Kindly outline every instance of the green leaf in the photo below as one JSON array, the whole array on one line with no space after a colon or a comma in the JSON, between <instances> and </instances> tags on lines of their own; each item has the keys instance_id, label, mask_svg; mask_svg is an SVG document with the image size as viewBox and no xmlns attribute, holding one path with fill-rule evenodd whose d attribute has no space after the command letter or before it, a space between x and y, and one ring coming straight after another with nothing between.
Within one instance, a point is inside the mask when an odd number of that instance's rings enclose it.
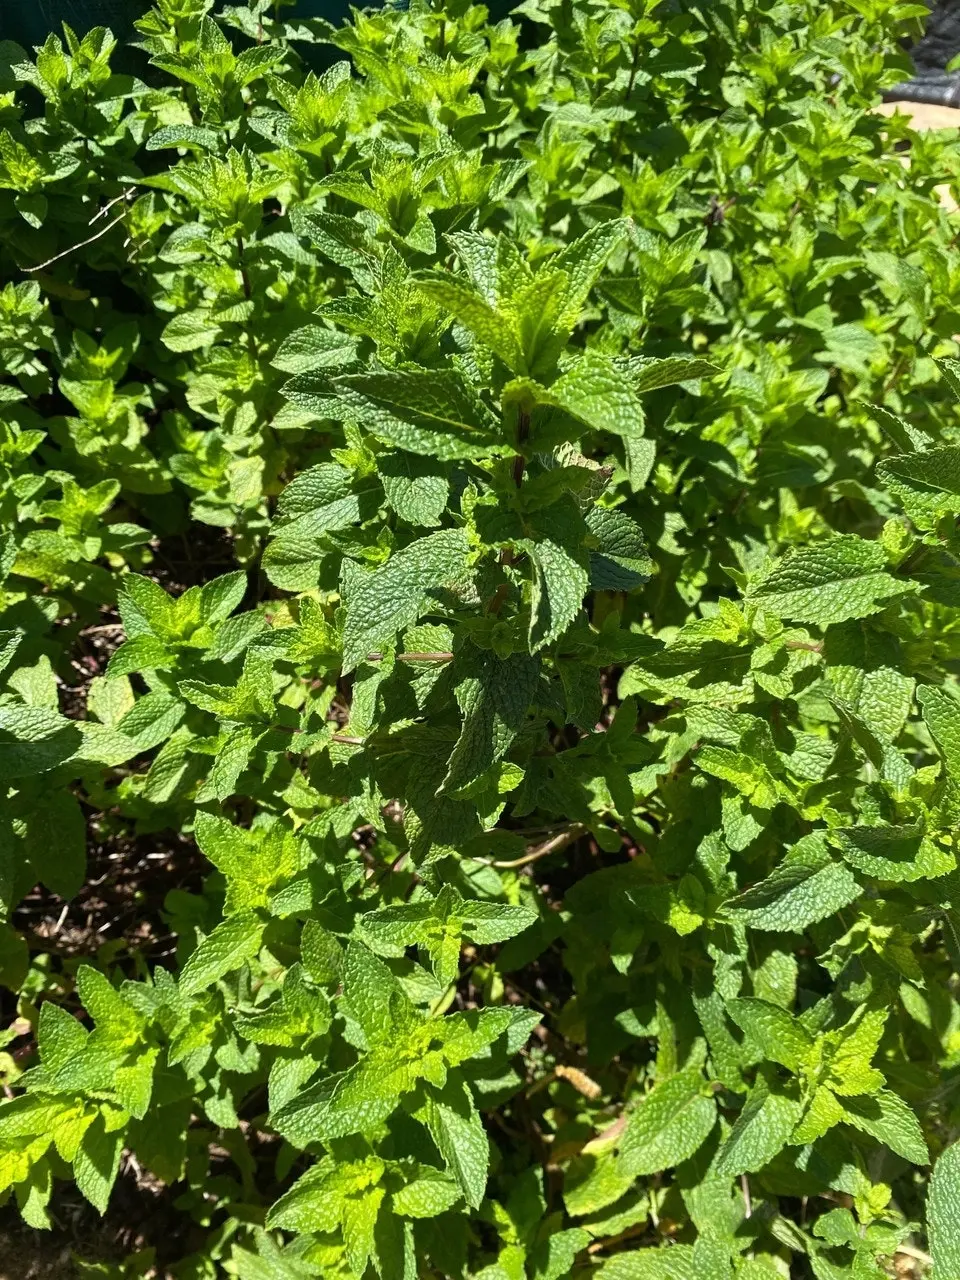
<instances>
[{"instance_id":1,"label":"green leaf","mask_svg":"<svg viewBox=\"0 0 960 1280\"><path fill-rule=\"evenodd\" d=\"M435 899L389 906L365 913L360 925L363 935L386 954L401 954L407 946L418 944L429 953L435 973L441 982L448 983L455 976L463 939L486 945L503 941L521 932L535 922L537 914L527 907L499 903L465 900L452 885L445 885Z\"/></svg>"},{"instance_id":2,"label":"green leaf","mask_svg":"<svg viewBox=\"0 0 960 1280\"><path fill-rule=\"evenodd\" d=\"M444 590L463 586L469 579L470 573L466 535L461 529L449 529L426 536L393 555L385 564L373 572L357 576L350 585L343 639L343 672L349 672L371 652L392 641L398 632L438 605Z\"/></svg>"},{"instance_id":3,"label":"green leaf","mask_svg":"<svg viewBox=\"0 0 960 1280\"><path fill-rule=\"evenodd\" d=\"M641 393L677 384L712 376L720 371L718 366L702 358L682 356L674 356L664 358L634 357L620 367L626 367L635 390Z\"/></svg>"},{"instance_id":4,"label":"green leaf","mask_svg":"<svg viewBox=\"0 0 960 1280\"><path fill-rule=\"evenodd\" d=\"M886 569L886 557L881 545L850 535L842 535L789 553L749 589L747 599L779 617L801 623L823 627L876 613L891 600L915 590L915 584L894 578Z\"/></svg>"},{"instance_id":5,"label":"green leaf","mask_svg":"<svg viewBox=\"0 0 960 1280\"><path fill-rule=\"evenodd\" d=\"M861 887L847 867L829 860L819 840L815 843L797 847L792 857L778 866L766 879L725 903L725 910L754 930L801 932L814 922L824 919L855 900L861 893Z\"/></svg>"},{"instance_id":6,"label":"green leaf","mask_svg":"<svg viewBox=\"0 0 960 1280\"><path fill-rule=\"evenodd\" d=\"M25 981L30 965L30 956L26 940L6 923L0 923L0 984L13 992L19 991Z\"/></svg>"},{"instance_id":7,"label":"green leaf","mask_svg":"<svg viewBox=\"0 0 960 1280\"><path fill-rule=\"evenodd\" d=\"M676 1244L666 1247L621 1252L608 1259L602 1266L599 1273L603 1280L702 1280L701 1273L696 1269L693 1246L685 1244Z\"/></svg>"},{"instance_id":8,"label":"green leaf","mask_svg":"<svg viewBox=\"0 0 960 1280\"><path fill-rule=\"evenodd\" d=\"M358 1024L368 1044L388 1039L393 1025L392 1007L399 991L397 982L389 968L366 947L354 941L347 946L340 971L350 1014Z\"/></svg>"},{"instance_id":9,"label":"green leaf","mask_svg":"<svg viewBox=\"0 0 960 1280\"><path fill-rule=\"evenodd\" d=\"M405 371L346 375L335 380L334 384L342 399L346 410L373 434L409 452L446 460L481 456L497 448L497 421L476 393L457 373L446 370L405 370Z\"/></svg>"},{"instance_id":10,"label":"green leaf","mask_svg":"<svg viewBox=\"0 0 960 1280\"><path fill-rule=\"evenodd\" d=\"M960 703L944 689L939 689L932 686L920 686L917 695L924 721L943 763L940 784L935 798L942 802L940 806L941 821L952 825L960 816Z\"/></svg>"},{"instance_id":11,"label":"green leaf","mask_svg":"<svg viewBox=\"0 0 960 1280\"><path fill-rule=\"evenodd\" d=\"M644 415L637 391L632 381L618 369L612 358L587 352L549 388L548 402L558 405L586 426L594 430L608 432L627 438L641 437L644 432Z\"/></svg>"},{"instance_id":12,"label":"green leaf","mask_svg":"<svg viewBox=\"0 0 960 1280\"><path fill-rule=\"evenodd\" d=\"M960 1273L960 1143L955 1143L942 1152L935 1164L929 1186L927 1209L927 1223L930 1253L933 1260L933 1280L947 1280Z\"/></svg>"},{"instance_id":13,"label":"green leaf","mask_svg":"<svg viewBox=\"0 0 960 1280\"><path fill-rule=\"evenodd\" d=\"M375 1229L385 1191L379 1187L368 1190L366 1194L343 1200L342 1229L346 1257L355 1274L361 1276L366 1272L368 1260L375 1252Z\"/></svg>"},{"instance_id":14,"label":"green leaf","mask_svg":"<svg viewBox=\"0 0 960 1280\"><path fill-rule=\"evenodd\" d=\"M269 892L276 884L293 875L300 868L296 839L280 822L268 829L247 830L206 812L199 812L196 821L196 839L202 853L222 872L228 883L225 905L227 915L267 905Z\"/></svg>"},{"instance_id":15,"label":"green leaf","mask_svg":"<svg viewBox=\"0 0 960 1280\"><path fill-rule=\"evenodd\" d=\"M461 1193L457 1184L447 1176L426 1166L421 1166L417 1177L393 1194L392 1201L392 1211L399 1215L417 1219L434 1217L444 1212L460 1199Z\"/></svg>"},{"instance_id":16,"label":"green leaf","mask_svg":"<svg viewBox=\"0 0 960 1280\"><path fill-rule=\"evenodd\" d=\"M716 746L704 746L697 755L697 763L704 771L730 784L757 809L772 809L781 797L775 780L766 766L748 754Z\"/></svg>"},{"instance_id":17,"label":"green leaf","mask_svg":"<svg viewBox=\"0 0 960 1280\"><path fill-rule=\"evenodd\" d=\"M274 367L291 374L298 374L316 369L351 364L356 359L357 341L350 335L314 324L303 327L287 335L281 343L272 361Z\"/></svg>"},{"instance_id":18,"label":"green leaf","mask_svg":"<svg viewBox=\"0 0 960 1280\"><path fill-rule=\"evenodd\" d=\"M301 1091L271 1114L271 1125L294 1145L303 1148L315 1141L327 1141L352 1134L374 1130L390 1116L397 1104L397 1095L375 1092L376 1081L364 1078L361 1072L355 1071L329 1077Z\"/></svg>"},{"instance_id":19,"label":"green leaf","mask_svg":"<svg viewBox=\"0 0 960 1280\"><path fill-rule=\"evenodd\" d=\"M501 358L508 369L515 373L526 372L523 352L516 332L511 322L478 293L446 274L434 273L430 275L422 275L417 278L417 288L429 300L450 314L481 343Z\"/></svg>"},{"instance_id":20,"label":"green leaf","mask_svg":"<svg viewBox=\"0 0 960 1280\"><path fill-rule=\"evenodd\" d=\"M744 1105L718 1155L716 1173L724 1178L761 1171L787 1144L801 1114L801 1103L783 1094L770 1091L761 1078L750 1092Z\"/></svg>"},{"instance_id":21,"label":"green leaf","mask_svg":"<svg viewBox=\"0 0 960 1280\"><path fill-rule=\"evenodd\" d=\"M894 637L867 624L853 622L829 628L822 653L828 666L828 677L833 690L882 742L894 742L904 727L912 706L915 680L902 672L902 656Z\"/></svg>"},{"instance_id":22,"label":"green leaf","mask_svg":"<svg viewBox=\"0 0 960 1280\"><path fill-rule=\"evenodd\" d=\"M101 1215L106 1212L109 1196L116 1179L124 1143L124 1133L122 1128L108 1131L102 1118L98 1117L83 1136L73 1162L74 1176L79 1190Z\"/></svg>"},{"instance_id":23,"label":"green leaf","mask_svg":"<svg viewBox=\"0 0 960 1280\"><path fill-rule=\"evenodd\" d=\"M562 307L558 319L559 326L571 329L580 316L581 311L594 285L599 278L610 255L626 238L629 225L627 219L614 219L598 224L564 247L547 260L548 268L562 270L566 277L562 292Z\"/></svg>"},{"instance_id":24,"label":"green leaf","mask_svg":"<svg viewBox=\"0 0 960 1280\"><path fill-rule=\"evenodd\" d=\"M947 771L955 778L960 779L960 703L946 691L930 686L922 686L918 691L917 696L925 722L944 761Z\"/></svg>"},{"instance_id":25,"label":"green leaf","mask_svg":"<svg viewBox=\"0 0 960 1280\"><path fill-rule=\"evenodd\" d=\"M189 352L211 344L220 335L220 326L206 309L198 308L194 310L182 312L172 318L163 329L161 339L170 350L179 353Z\"/></svg>"},{"instance_id":26,"label":"green leaf","mask_svg":"<svg viewBox=\"0 0 960 1280\"><path fill-rule=\"evenodd\" d=\"M70 758L81 744L81 735L75 724L57 712L45 708L9 705L0 707L0 775L6 780L45 773Z\"/></svg>"},{"instance_id":27,"label":"green leaf","mask_svg":"<svg viewBox=\"0 0 960 1280\"><path fill-rule=\"evenodd\" d=\"M461 733L449 759L441 791L452 791L467 786L493 765L502 760L525 723L540 675L540 663L526 654L514 654L503 660L491 652L471 648L458 656L454 669L461 677L456 686L456 695L463 717Z\"/></svg>"},{"instance_id":28,"label":"green leaf","mask_svg":"<svg viewBox=\"0 0 960 1280\"><path fill-rule=\"evenodd\" d=\"M161 127L150 134L146 141L146 150L151 151L171 147L195 147L203 151L216 151L220 140L215 130L193 125L178 124Z\"/></svg>"},{"instance_id":29,"label":"green leaf","mask_svg":"<svg viewBox=\"0 0 960 1280\"><path fill-rule=\"evenodd\" d=\"M532 1256L534 1280L562 1280L571 1273L577 1255L590 1244L592 1238L590 1232L582 1228L571 1228L553 1233L546 1240L539 1243L534 1250Z\"/></svg>"},{"instance_id":30,"label":"green leaf","mask_svg":"<svg viewBox=\"0 0 960 1280\"><path fill-rule=\"evenodd\" d=\"M402 519L413 525L432 527L440 524L440 518L446 507L449 494L449 484L443 469L430 461L414 454L397 452L382 455L377 462L378 471L388 502Z\"/></svg>"},{"instance_id":31,"label":"green leaf","mask_svg":"<svg viewBox=\"0 0 960 1280\"><path fill-rule=\"evenodd\" d=\"M106 1210L120 1149L173 1190L163 1246L77 1270L237 1275L240 1280L559 1280L594 1273L613 1280L875 1280L919 1244L926 1192L936 1280L954 1274L937 1199L957 1178L946 1153L931 1180L922 1134L951 1142L958 1043L960 762L960 362L938 358L960 326L960 241L939 187L958 183L955 138L874 114L873 103L908 72L902 37L930 8L912 0L718 4L609 0L385 3L341 18L314 0L168 0L138 18L139 54L102 27L0 45L0 955L10 1014L1 1043L0 1196L33 1227L54 1226L77 1195ZM32 6L7 4L0 24L24 28Z\"/></svg>"},{"instance_id":32,"label":"green leaf","mask_svg":"<svg viewBox=\"0 0 960 1280\"><path fill-rule=\"evenodd\" d=\"M18 818L16 825L22 844L23 855L28 861L37 879L65 899L72 899L80 890L84 881L87 863L86 854L87 829L83 813L77 799L66 790L54 790L48 793L33 794L28 808Z\"/></svg>"},{"instance_id":33,"label":"green leaf","mask_svg":"<svg viewBox=\"0 0 960 1280\"><path fill-rule=\"evenodd\" d=\"M727 1002L726 1008L734 1021L767 1059L781 1064L796 1074L810 1056L814 1042L802 1024L784 1009L768 1001L755 998L737 998Z\"/></svg>"},{"instance_id":34,"label":"green leaf","mask_svg":"<svg viewBox=\"0 0 960 1280\"><path fill-rule=\"evenodd\" d=\"M489 1159L489 1143L470 1091L466 1084L451 1077L441 1090L431 1089L419 1113L467 1204L474 1208L479 1206L485 1194Z\"/></svg>"},{"instance_id":35,"label":"green leaf","mask_svg":"<svg viewBox=\"0 0 960 1280\"><path fill-rule=\"evenodd\" d=\"M834 830L831 834L843 857L851 866L875 878L897 882L907 882L946 875L957 866L953 855L938 848L927 836L921 823L899 826L861 826Z\"/></svg>"},{"instance_id":36,"label":"green leaf","mask_svg":"<svg viewBox=\"0 0 960 1280\"><path fill-rule=\"evenodd\" d=\"M901 452L907 454L929 448L934 442L932 437L884 407L873 403L866 406L871 416L884 430Z\"/></svg>"},{"instance_id":37,"label":"green leaf","mask_svg":"<svg viewBox=\"0 0 960 1280\"><path fill-rule=\"evenodd\" d=\"M180 992L184 995L193 995L206 989L225 975L234 971L259 951L264 925L253 912L242 912L222 922L207 936L203 939L184 965L179 981Z\"/></svg>"},{"instance_id":38,"label":"green leaf","mask_svg":"<svg viewBox=\"0 0 960 1280\"><path fill-rule=\"evenodd\" d=\"M535 653L562 635L580 611L589 583L586 554L584 548L584 523L571 501L536 513L530 519L530 531L533 536L520 540L517 544L529 554L533 568L528 639L531 653Z\"/></svg>"},{"instance_id":39,"label":"green leaf","mask_svg":"<svg viewBox=\"0 0 960 1280\"><path fill-rule=\"evenodd\" d=\"M924 1165L930 1162L926 1141L915 1114L899 1096L891 1090L881 1089L878 1093L856 1097L843 1097L842 1104L846 1121L884 1144L913 1165Z\"/></svg>"},{"instance_id":40,"label":"green leaf","mask_svg":"<svg viewBox=\"0 0 960 1280\"><path fill-rule=\"evenodd\" d=\"M129 639L111 655L106 674L108 679L113 680L132 674L154 670L170 670L174 665L174 658L164 644L154 636L147 634L142 634Z\"/></svg>"},{"instance_id":41,"label":"green leaf","mask_svg":"<svg viewBox=\"0 0 960 1280\"><path fill-rule=\"evenodd\" d=\"M360 501L353 489L352 476L347 469L335 463L322 463L304 471L288 484L278 499L273 532L283 539L302 538L345 527L360 520Z\"/></svg>"},{"instance_id":42,"label":"green leaf","mask_svg":"<svg viewBox=\"0 0 960 1280\"><path fill-rule=\"evenodd\" d=\"M208 625L224 621L240 605L247 588L247 573L242 571L236 571L213 579L205 583L200 590L200 620Z\"/></svg>"},{"instance_id":43,"label":"green leaf","mask_svg":"<svg viewBox=\"0 0 960 1280\"><path fill-rule=\"evenodd\" d=\"M706 1139L716 1122L716 1105L712 1097L706 1094L704 1081L698 1070L684 1070L657 1084L630 1115L620 1146L620 1165L624 1172L637 1177L659 1172L678 1165L695 1153Z\"/></svg>"},{"instance_id":44,"label":"green leaf","mask_svg":"<svg viewBox=\"0 0 960 1280\"><path fill-rule=\"evenodd\" d=\"M331 984L339 981L343 960L343 952L335 936L315 920L306 920L301 936L301 949L304 966L313 981L319 984Z\"/></svg>"},{"instance_id":45,"label":"green leaf","mask_svg":"<svg viewBox=\"0 0 960 1280\"><path fill-rule=\"evenodd\" d=\"M877 479L900 500L907 515L920 530L932 530L942 517L960 513L960 449L956 446L945 446L883 459L877 465Z\"/></svg>"},{"instance_id":46,"label":"green leaf","mask_svg":"<svg viewBox=\"0 0 960 1280\"><path fill-rule=\"evenodd\" d=\"M642 532L634 520L617 510L595 507L587 513L586 522L589 532L596 541L591 549L589 573L591 587L598 590L632 591L647 582L654 570L654 565L648 554Z\"/></svg>"}]
</instances>

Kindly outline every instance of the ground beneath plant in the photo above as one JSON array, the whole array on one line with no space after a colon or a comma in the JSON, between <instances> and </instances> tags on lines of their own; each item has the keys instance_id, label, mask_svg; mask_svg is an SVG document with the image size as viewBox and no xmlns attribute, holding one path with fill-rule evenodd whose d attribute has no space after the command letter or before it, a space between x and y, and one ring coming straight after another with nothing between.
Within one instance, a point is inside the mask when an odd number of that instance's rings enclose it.
<instances>
[{"instance_id":1,"label":"ground beneath plant","mask_svg":"<svg viewBox=\"0 0 960 1280\"><path fill-rule=\"evenodd\" d=\"M196 1240L189 1239L189 1222L172 1207L178 1193L146 1177L128 1160L124 1160L107 1213L103 1219L80 1195L73 1184L56 1184L50 1208L53 1227L47 1232L26 1227L11 1204L0 1210L0 1280L87 1280L78 1263L119 1264L144 1252L152 1262L155 1250L157 1266L144 1274L157 1280L166 1280L165 1259L173 1261L202 1246L204 1232L198 1230Z\"/></svg>"}]
</instances>

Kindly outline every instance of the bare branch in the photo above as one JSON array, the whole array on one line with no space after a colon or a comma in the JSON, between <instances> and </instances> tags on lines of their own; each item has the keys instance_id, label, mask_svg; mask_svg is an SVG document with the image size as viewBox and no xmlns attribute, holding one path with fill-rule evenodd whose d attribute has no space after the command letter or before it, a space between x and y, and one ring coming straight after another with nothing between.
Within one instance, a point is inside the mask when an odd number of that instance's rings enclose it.
<instances>
[{"instance_id":1,"label":"bare branch","mask_svg":"<svg viewBox=\"0 0 960 1280\"><path fill-rule=\"evenodd\" d=\"M587 829L583 824L575 823L542 844L531 850L521 857L513 860L498 860L478 858L470 860L482 864L504 869L521 867L563 849L583 835Z\"/></svg>"},{"instance_id":2,"label":"bare branch","mask_svg":"<svg viewBox=\"0 0 960 1280\"><path fill-rule=\"evenodd\" d=\"M92 236L74 245L42 263L32 267L22 268L27 273L35 273L41 271L78 250L98 240L119 224L125 218L127 210L125 208L120 215Z\"/></svg>"}]
</instances>

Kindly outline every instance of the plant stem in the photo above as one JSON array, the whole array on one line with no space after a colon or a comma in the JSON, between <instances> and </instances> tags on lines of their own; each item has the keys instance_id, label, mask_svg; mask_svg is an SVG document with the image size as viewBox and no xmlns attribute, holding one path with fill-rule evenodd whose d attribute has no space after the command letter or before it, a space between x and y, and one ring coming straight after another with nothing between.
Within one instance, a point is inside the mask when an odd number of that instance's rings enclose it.
<instances>
[{"instance_id":1,"label":"plant stem","mask_svg":"<svg viewBox=\"0 0 960 1280\"><path fill-rule=\"evenodd\" d=\"M127 211L125 208L117 217L92 236L72 246L51 258L35 266L23 268L25 273L32 273L41 271L77 250L95 242L104 236L125 218Z\"/></svg>"},{"instance_id":2,"label":"plant stem","mask_svg":"<svg viewBox=\"0 0 960 1280\"><path fill-rule=\"evenodd\" d=\"M525 410L521 409L518 416L517 429L517 444L518 450L527 440L529 435L530 421L529 413ZM518 452L513 465L513 478L515 486L518 490L522 485L525 467L525 460L522 453Z\"/></svg>"},{"instance_id":3,"label":"plant stem","mask_svg":"<svg viewBox=\"0 0 960 1280\"><path fill-rule=\"evenodd\" d=\"M244 297L246 301L251 301L252 297L252 293L251 284L245 262L245 247L242 235L238 233L236 239L236 243L238 251L239 267L241 278Z\"/></svg>"},{"instance_id":4,"label":"plant stem","mask_svg":"<svg viewBox=\"0 0 960 1280\"><path fill-rule=\"evenodd\" d=\"M471 861L503 869L510 869L524 866L563 849L585 834L587 829L582 823L575 823L516 860L498 860L478 858Z\"/></svg>"},{"instance_id":5,"label":"plant stem","mask_svg":"<svg viewBox=\"0 0 960 1280\"><path fill-rule=\"evenodd\" d=\"M630 97L633 91L637 74L639 69L640 51L640 41L635 40L632 59L628 80L623 99L623 107L628 106ZM620 120L616 123L613 141L613 158L618 162L622 154L624 121Z\"/></svg>"},{"instance_id":6,"label":"plant stem","mask_svg":"<svg viewBox=\"0 0 960 1280\"><path fill-rule=\"evenodd\" d=\"M444 12L444 0L438 0L437 7L437 12L440 18L440 22L437 53L440 57L444 57L446 53L446 20Z\"/></svg>"},{"instance_id":7,"label":"plant stem","mask_svg":"<svg viewBox=\"0 0 960 1280\"><path fill-rule=\"evenodd\" d=\"M518 415L516 439L518 449L528 440L530 424L530 416L528 411L521 409ZM499 584L487 607L487 613L497 614L505 601L509 586L508 582L504 581ZM519 490L522 486L525 469L525 460L522 454L518 451L513 462L512 475L515 487ZM515 563L516 555L511 547L502 547L499 556L499 564L505 568Z\"/></svg>"},{"instance_id":8,"label":"plant stem","mask_svg":"<svg viewBox=\"0 0 960 1280\"><path fill-rule=\"evenodd\" d=\"M252 302L252 287L245 261L245 247L242 234L238 233L236 239L236 243L238 251L239 267L244 297L247 302ZM247 330L248 350L252 360L256 362L256 346L251 317L247 319Z\"/></svg>"}]
</instances>

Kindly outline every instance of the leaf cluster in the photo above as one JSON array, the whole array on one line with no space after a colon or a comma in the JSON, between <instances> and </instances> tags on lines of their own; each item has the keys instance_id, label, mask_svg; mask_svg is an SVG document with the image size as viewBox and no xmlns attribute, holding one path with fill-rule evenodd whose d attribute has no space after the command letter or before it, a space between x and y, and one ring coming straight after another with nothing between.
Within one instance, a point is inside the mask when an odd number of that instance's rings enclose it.
<instances>
[{"instance_id":1,"label":"leaf cluster","mask_svg":"<svg viewBox=\"0 0 960 1280\"><path fill-rule=\"evenodd\" d=\"M960 1266L955 1207L958 929L960 495L960 248L939 188L960 185L954 139L870 110L907 69L898 43L927 9L885 0L680 0L528 0L500 21L467 0L358 12L341 28L261 0L215 13L209 0L160 0L138 23L140 72L118 75L109 31L53 36L35 53L0 45L0 629L0 979L16 996L25 1052L0 1058L10 1098L0 1106L0 1185L32 1227L48 1226L58 1178L104 1212L125 1153L167 1185L207 1242L170 1271L197 1279L561 1280L600 1272L605 1280L868 1280L932 1255L937 1280ZM176 948L161 958L116 937L80 960L37 947L19 903L38 883L65 900L84 894L87 838L156 842L171 835L195 852L194 875L162 904Z\"/></svg>"}]
</instances>

